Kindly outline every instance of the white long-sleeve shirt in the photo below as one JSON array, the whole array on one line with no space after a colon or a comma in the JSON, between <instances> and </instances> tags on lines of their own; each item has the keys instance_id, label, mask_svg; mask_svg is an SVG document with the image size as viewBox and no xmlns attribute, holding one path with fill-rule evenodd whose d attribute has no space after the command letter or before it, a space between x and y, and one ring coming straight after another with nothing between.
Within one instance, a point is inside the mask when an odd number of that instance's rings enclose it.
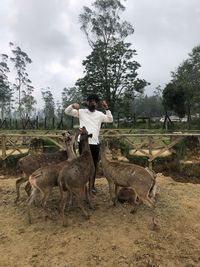
<instances>
[{"instance_id":1,"label":"white long-sleeve shirt","mask_svg":"<svg viewBox=\"0 0 200 267\"><path fill-rule=\"evenodd\" d=\"M89 134L92 134L92 138L89 138L89 144L95 144L95 145L99 144L99 134L101 126L101 125L103 122L107 123L111 123L113 122L113 118L112 114L110 110L106 110L106 114L105 114L102 112L96 110L93 112L92 112L87 109L78 109L80 110L74 109L73 110L72 105L70 105L65 109L65 113L68 115L79 118L80 127L81 127L85 126Z\"/></svg>"}]
</instances>

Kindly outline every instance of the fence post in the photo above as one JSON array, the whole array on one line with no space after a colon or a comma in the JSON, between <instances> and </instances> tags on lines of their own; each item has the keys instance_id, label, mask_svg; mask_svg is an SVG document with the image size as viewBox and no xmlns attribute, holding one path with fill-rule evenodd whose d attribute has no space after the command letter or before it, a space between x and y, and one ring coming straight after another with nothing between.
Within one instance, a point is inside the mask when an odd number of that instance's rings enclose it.
<instances>
[{"instance_id":1,"label":"fence post","mask_svg":"<svg viewBox=\"0 0 200 267\"><path fill-rule=\"evenodd\" d=\"M44 125L45 131L47 128L47 118L45 116Z\"/></svg>"},{"instance_id":2,"label":"fence post","mask_svg":"<svg viewBox=\"0 0 200 267\"><path fill-rule=\"evenodd\" d=\"M56 128L55 127L55 118L53 116L52 121L52 129Z\"/></svg>"},{"instance_id":3,"label":"fence post","mask_svg":"<svg viewBox=\"0 0 200 267\"><path fill-rule=\"evenodd\" d=\"M1 137L1 141L2 155L3 160L6 156L6 135L3 134Z\"/></svg>"},{"instance_id":4,"label":"fence post","mask_svg":"<svg viewBox=\"0 0 200 267\"><path fill-rule=\"evenodd\" d=\"M36 129L38 129L38 123L39 125L38 120L38 115L36 118Z\"/></svg>"},{"instance_id":5,"label":"fence post","mask_svg":"<svg viewBox=\"0 0 200 267\"><path fill-rule=\"evenodd\" d=\"M63 116L61 116L61 119L57 127L57 129L62 129L62 131L64 127L63 126Z\"/></svg>"},{"instance_id":6,"label":"fence post","mask_svg":"<svg viewBox=\"0 0 200 267\"><path fill-rule=\"evenodd\" d=\"M148 144L149 148L149 156L150 154L149 163L149 167L152 171L153 164L152 163L152 154L153 156L152 152L153 142L153 138L152 137L148 137L149 145Z\"/></svg>"}]
</instances>

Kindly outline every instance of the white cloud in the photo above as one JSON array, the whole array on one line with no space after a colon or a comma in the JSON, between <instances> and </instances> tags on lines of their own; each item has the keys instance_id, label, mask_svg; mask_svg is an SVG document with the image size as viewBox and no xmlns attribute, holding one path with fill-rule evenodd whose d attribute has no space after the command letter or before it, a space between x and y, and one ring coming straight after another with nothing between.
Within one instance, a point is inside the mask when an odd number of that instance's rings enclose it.
<instances>
[{"instance_id":1,"label":"white cloud","mask_svg":"<svg viewBox=\"0 0 200 267\"><path fill-rule=\"evenodd\" d=\"M73 86L78 78L83 75L82 61L90 52L90 48L84 35L81 31L78 21L78 17L81 12L84 5L89 6L95 1L89 0L0 0L0 24L1 26L0 37L1 44L0 53L9 53L9 49L8 42L13 41L23 49L34 62L28 67L28 72L35 88L35 95L41 102L41 88L52 88L54 95L58 101L61 97L61 92L64 87ZM135 32L129 39L138 53L136 59L141 65L139 72L140 76L153 84L147 88L146 93L150 94L158 84L163 85L169 81L171 72L185 59L194 46L199 45L200 27L200 9L199 0L165 0L167 1L153 0L149 1L145 0L127 0L126 2L120 1L125 5L126 9L123 13L123 17L133 25Z\"/></svg>"}]
</instances>

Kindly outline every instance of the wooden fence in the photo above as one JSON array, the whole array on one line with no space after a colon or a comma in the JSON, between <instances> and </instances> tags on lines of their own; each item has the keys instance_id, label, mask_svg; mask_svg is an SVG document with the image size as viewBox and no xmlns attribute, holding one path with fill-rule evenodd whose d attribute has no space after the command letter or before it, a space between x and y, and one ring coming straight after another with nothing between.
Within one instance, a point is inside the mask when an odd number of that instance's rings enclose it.
<instances>
[{"instance_id":1,"label":"wooden fence","mask_svg":"<svg viewBox=\"0 0 200 267\"><path fill-rule=\"evenodd\" d=\"M49 132L45 133L47 134L36 133L32 132L34 133L12 134L6 133L0 134L0 158L3 160L14 154L24 154L28 152L30 148L31 140L36 138L49 140L53 143L54 143L59 147L63 149L64 149L63 144L63 138L61 134L61 132L56 134L52 134Z\"/></svg>"},{"instance_id":2,"label":"wooden fence","mask_svg":"<svg viewBox=\"0 0 200 267\"><path fill-rule=\"evenodd\" d=\"M118 130L117 134L109 134L109 131L105 130L101 132L100 138L108 137L113 139L117 137L127 144L136 152L140 152L142 155L147 157L149 162L149 166L152 167L152 163L155 159L163 154L167 151L171 149L179 142L185 138L191 136L199 138L200 134L198 133L174 133L164 134L146 133L130 134L126 134L122 133ZM4 133L0 134L0 150L1 152L0 157L3 161L8 157L14 154L22 154L28 151L32 139L34 138L49 139L54 143L61 148L63 148L61 131L56 132L52 133L48 131L45 133L38 133L34 132L32 133L16 134Z\"/></svg>"},{"instance_id":3,"label":"wooden fence","mask_svg":"<svg viewBox=\"0 0 200 267\"><path fill-rule=\"evenodd\" d=\"M132 148L135 153L139 152L141 156L146 156L148 159L149 163L149 167L152 168L152 163L156 158L161 156L167 151L168 151L179 142L188 136L193 136L193 134L120 134L119 136L123 143L127 143L131 149ZM116 135L104 135L107 137L112 138L116 138ZM194 134L199 137L200 137L200 134Z\"/></svg>"}]
</instances>

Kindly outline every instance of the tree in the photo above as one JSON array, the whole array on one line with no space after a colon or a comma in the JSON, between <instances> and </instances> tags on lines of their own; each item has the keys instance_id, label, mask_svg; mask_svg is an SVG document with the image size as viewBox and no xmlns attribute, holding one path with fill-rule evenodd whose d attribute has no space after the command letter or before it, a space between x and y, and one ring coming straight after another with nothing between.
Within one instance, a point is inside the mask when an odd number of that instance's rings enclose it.
<instances>
[{"instance_id":1,"label":"tree","mask_svg":"<svg viewBox=\"0 0 200 267\"><path fill-rule=\"evenodd\" d=\"M194 47L186 60L184 60L182 64L180 64L175 72L172 72L172 79L171 83L173 83L174 88L178 88L180 89L181 86L185 99L185 107L188 118L189 123L191 119L191 113L198 109L199 109L200 97L199 91L200 85L200 45L195 47Z\"/></svg>"},{"instance_id":2,"label":"tree","mask_svg":"<svg viewBox=\"0 0 200 267\"><path fill-rule=\"evenodd\" d=\"M24 90L24 92L29 91L30 92L31 81L30 80L28 77L28 73L26 72L27 64L33 63L32 62L32 61L24 51L22 51L20 47L15 45L11 42L10 43L11 50L14 56L9 59L14 63L14 66L16 70L16 75L17 75L16 79L16 83L14 84L14 88L18 93L18 107L19 117L22 118L22 90ZM23 93L23 98L26 96L25 93Z\"/></svg>"},{"instance_id":3,"label":"tree","mask_svg":"<svg viewBox=\"0 0 200 267\"><path fill-rule=\"evenodd\" d=\"M184 90L182 86L181 85L177 85L173 83L168 83L164 89L163 92L163 105L167 115L167 111L174 111L180 117L184 117L186 112L186 98Z\"/></svg>"},{"instance_id":4,"label":"tree","mask_svg":"<svg viewBox=\"0 0 200 267\"><path fill-rule=\"evenodd\" d=\"M83 8L83 13L79 17L81 25L81 29L85 34L87 38L89 45L93 48L99 40L100 41L105 44L108 44L115 40L115 39L124 40L126 37L134 32L132 25L126 21L120 22L119 12L126 10L119 0L97 0L91 5L95 8L93 10L85 6Z\"/></svg>"},{"instance_id":5,"label":"tree","mask_svg":"<svg viewBox=\"0 0 200 267\"><path fill-rule=\"evenodd\" d=\"M62 103L59 101L57 101L56 104L56 116L60 118L63 114L63 112Z\"/></svg>"},{"instance_id":6,"label":"tree","mask_svg":"<svg viewBox=\"0 0 200 267\"><path fill-rule=\"evenodd\" d=\"M135 98L134 105L134 112L136 116L149 117L158 117L162 116L164 112L162 102L162 97L154 93L154 95L150 96L149 96L142 94Z\"/></svg>"},{"instance_id":7,"label":"tree","mask_svg":"<svg viewBox=\"0 0 200 267\"><path fill-rule=\"evenodd\" d=\"M82 95L78 88L76 87L67 87L69 88L64 88L62 92L62 108L64 109L69 105L76 102L79 103L81 103L83 100Z\"/></svg>"},{"instance_id":8,"label":"tree","mask_svg":"<svg viewBox=\"0 0 200 267\"><path fill-rule=\"evenodd\" d=\"M11 88L10 83L8 79L8 74L10 71L8 65L7 66L8 55L4 54L1 54L0 69L0 105L1 119L3 119L6 113L9 114L11 113L12 102L12 98L13 92Z\"/></svg>"},{"instance_id":9,"label":"tree","mask_svg":"<svg viewBox=\"0 0 200 267\"><path fill-rule=\"evenodd\" d=\"M62 105L63 111L69 105L73 103L80 103L84 104L83 101L82 93L80 92L79 88L75 87L67 87L69 88L64 88L62 92ZM73 117L67 116L66 118L67 124L69 128L73 128L74 122L77 123L78 123L78 121L77 119Z\"/></svg>"},{"instance_id":10,"label":"tree","mask_svg":"<svg viewBox=\"0 0 200 267\"><path fill-rule=\"evenodd\" d=\"M49 88L45 89L44 88L41 90L42 96L44 103L44 113L45 117L49 119L53 117L54 117L55 109L55 104L54 100L53 95L50 88L48 87Z\"/></svg>"},{"instance_id":11,"label":"tree","mask_svg":"<svg viewBox=\"0 0 200 267\"><path fill-rule=\"evenodd\" d=\"M22 118L26 120L27 119L32 115L35 110L34 105L37 103L35 99L32 94L33 94L34 87L28 84L27 85L25 89L26 90L22 90L21 107L21 114Z\"/></svg>"},{"instance_id":12,"label":"tree","mask_svg":"<svg viewBox=\"0 0 200 267\"><path fill-rule=\"evenodd\" d=\"M163 90L160 85L158 85L153 92L153 95L156 96L156 97L161 99L162 97Z\"/></svg>"},{"instance_id":13,"label":"tree","mask_svg":"<svg viewBox=\"0 0 200 267\"><path fill-rule=\"evenodd\" d=\"M93 4L94 9L92 11L89 7L84 7L84 11L80 16L81 27L87 38L88 42L92 49L91 54L83 61L83 65L85 68L85 76L77 81L76 85L78 85L82 92L83 96L85 96L92 92L98 93L102 98L106 98L112 111L114 111L118 101L118 103L125 98L134 99L135 95L135 92L142 92L147 83L146 81L137 78L137 70L140 66L140 64L133 60L133 56L136 55L136 50L131 49L131 44L125 42L125 38L134 32L134 30L130 23L126 22L127 21L120 22L119 13L125 10L125 7L118 0L96 0Z\"/></svg>"}]
</instances>

